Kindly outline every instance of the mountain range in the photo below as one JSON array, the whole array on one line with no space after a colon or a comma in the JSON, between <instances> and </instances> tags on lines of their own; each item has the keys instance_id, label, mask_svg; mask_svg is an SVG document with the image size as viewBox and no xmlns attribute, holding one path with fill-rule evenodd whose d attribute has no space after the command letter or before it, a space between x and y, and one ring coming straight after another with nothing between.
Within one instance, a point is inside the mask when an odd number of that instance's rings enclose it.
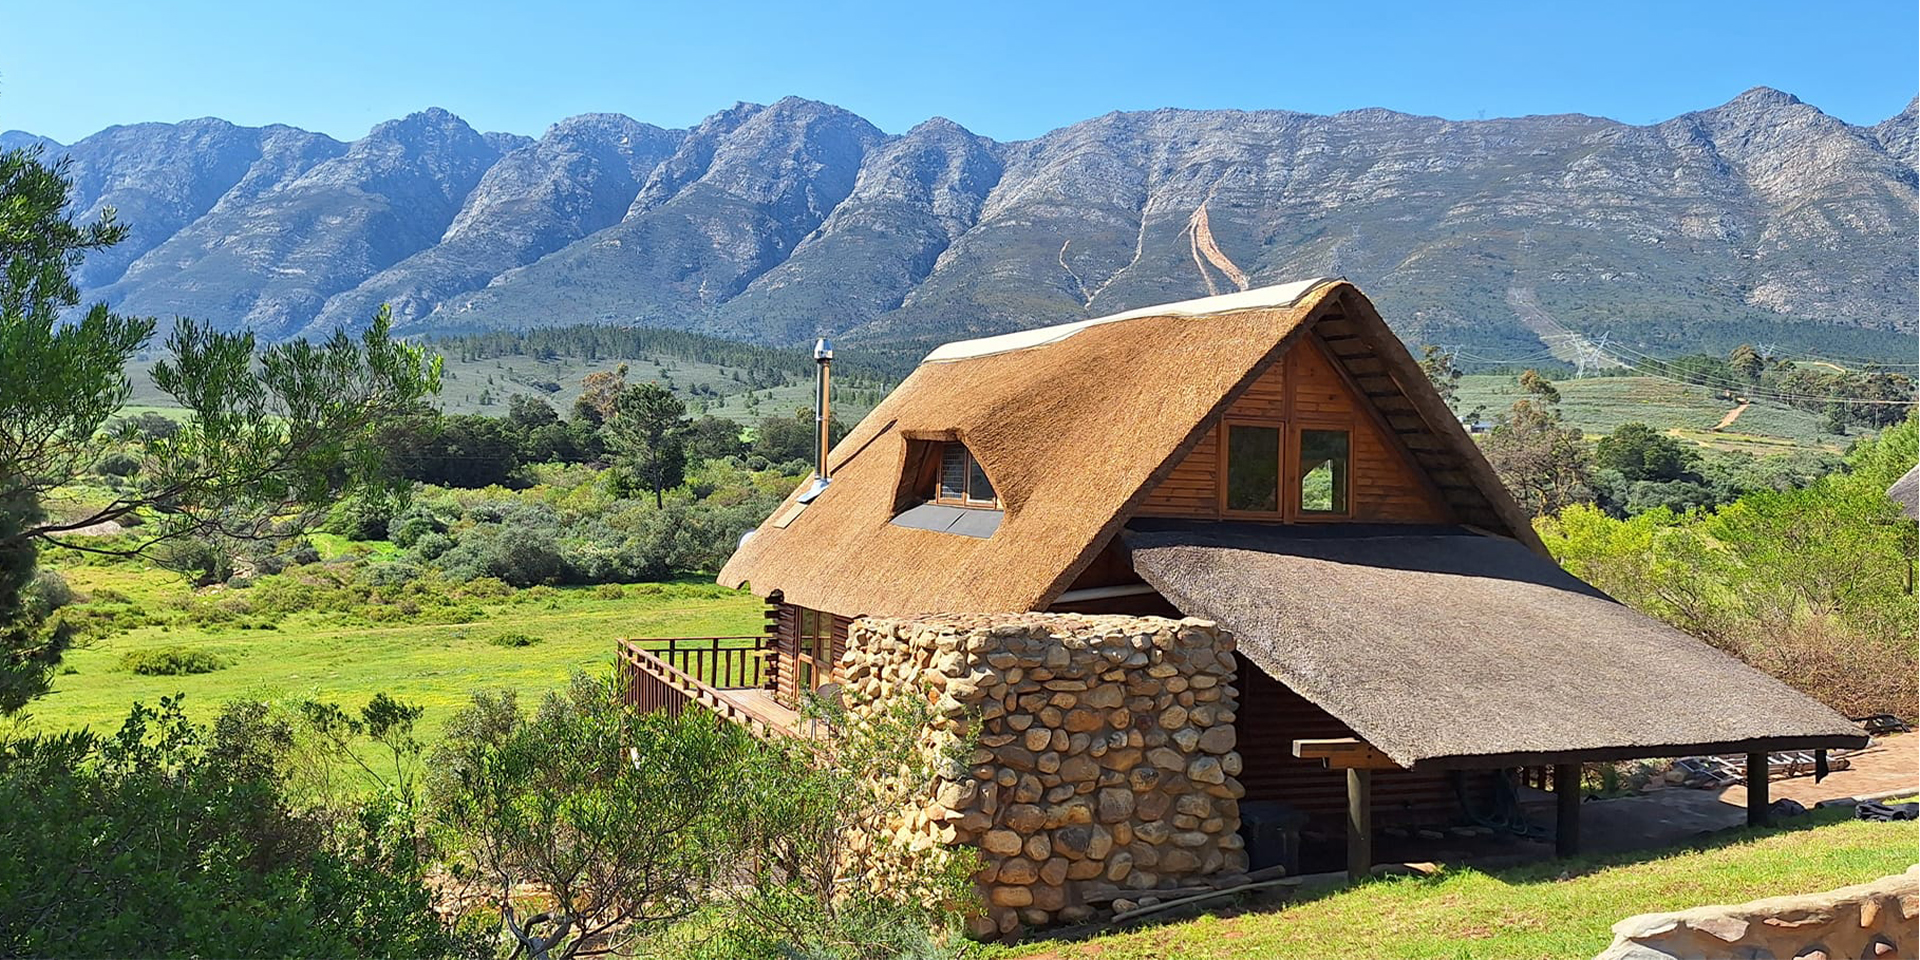
<instances>
[{"instance_id":1,"label":"mountain range","mask_svg":"<svg viewBox=\"0 0 1920 960\"><path fill-rule=\"evenodd\" d=\"M1166 110L1109 113L1020 142L996 142L939 117L892 136L845 109L800 98L730 107L690 129L666 129L612 113L565 118L537 138L481 131L437 107L380 124L352 143L283 125L244 127L216 119L114 126L69 145L15 130L0 135L0 148L39 145L49 158L70 157L75 212L87 217L110 206L131 229L124 244L86 259L79 276L87 297L135 314L188 315L280 338L362 324L382 302L393 306L398 331L419 334L597 322L695 330L753 342L790 345L821 335L900 349L1314 275L1344 275L1363 286L1408 340L1461 344L1483 357L1540 353L1604 335L1619 348L1662 355L1756 339L1832 355L1913 357L1916 316L1916 104L1872 128L1847 124L1781 91L1756 87L1725 104L1646 126L1575 114L1455 122L1370 108L1327 116L1282 111Z\"/></svg>"}]
</instances>

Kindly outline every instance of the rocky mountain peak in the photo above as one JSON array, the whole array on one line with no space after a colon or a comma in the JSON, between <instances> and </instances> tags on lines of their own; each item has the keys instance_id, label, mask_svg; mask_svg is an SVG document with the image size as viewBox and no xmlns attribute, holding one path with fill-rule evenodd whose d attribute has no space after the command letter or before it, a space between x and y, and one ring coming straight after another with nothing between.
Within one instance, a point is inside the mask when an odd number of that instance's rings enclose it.
<instances>
[{"instance_id":1,"label":"rocky mountain peak","mask_svg":"<svg viewBox=\"0 0 1920 960\"><path fill-rule=\"evenodd\" d=\"M1650 355L1724 348L1755 337L1850 355L1911 353L1916 303L1915 105L1871 128L1846 124L1779 90L1755 88L1723 104L1647 127L1579 115L1454 121L1373 109L1323 116L1275 110L1162 110L1108 113L1022 142L999 143L938 117L891 137L845 109L799 97L734 105L685 130L665 130L613 112L567 117L535 138L479 132L444 108L386 121L350 144L286 126L243 128L212 119L111 128L70 146L79 208L118 207L136 237L84 265L87 291L133 313L192 315L273 335L357 323L388 302L411 331L597 321L694 328L767 342L797 342L817 334L911 343L988 333L1315 274L1339 273L1358 279L1409 338L1471 345L1489 357L1537 353L1558 330L1601 331ZM0 143L41 142L12 131Z\"/></svg>"}]
</instances>

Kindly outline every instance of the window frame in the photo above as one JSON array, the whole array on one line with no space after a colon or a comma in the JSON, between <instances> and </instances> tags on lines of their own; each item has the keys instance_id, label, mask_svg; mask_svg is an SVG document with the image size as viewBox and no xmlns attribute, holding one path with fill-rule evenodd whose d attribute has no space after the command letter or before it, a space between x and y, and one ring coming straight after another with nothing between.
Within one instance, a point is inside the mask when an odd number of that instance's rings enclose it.
<instances>
[{"instance_id":1,"label":"window frame","mask_svg":"<svg viewBox=\"0 0 1920 960\"><path fill-rule=\"evenodd\" d=\"M974 475L976 471L991 489L994 484L969 448L959 440L934 441L935 449L931 451L932 485L925 502L940 505L972 509L1003 509L1003 503L995 489L992 497L980 498L974 496ZM961 453L961 466L964 490L959 498L943 496L943 469L949 447L958 448Z\"/></svg>"},{"instance_id":2,"label":"window frame","mask_svg":"<svg viewBox=\"0 0 1920 960\"><path fill-rule=\"evenodd\" d=\"M1268 520L1287 520L1288 502L1286 492L1286 478L1289 473L1289 428L1286 420L1254 417L1224 416L1219 420L1219 448L1217 476L1217 500L1221 516ZM1279 441L1276 445L1276 470L1275 511L1235 509L1229 506L1230 477L1232 462L1231 433L1234 426L1274 429L1279 432Z\"/></svg>"},{"instance_id":3,"label":"window frame","mask_svg":"<svg viewBox=\"0 0 1920 960\"><path fill-rule=\"evenodd\" d=\"M796 605L794 646L795 678L794 688L797 696L803 696L832 681L834 661L833 646L835 617L830 613Z\"/></svg>"},{"instance_id":4,"label":"window frame","mask_svg":"<svg viewBox=\"0 0 1920 960\"><path fill-rule=\"evenodd\" d=\"M1307 523L1352 520L1354 515L1354 483L1356 430L1351 419L1334 417L1314 417L1295 421L1289 427L1286 459L1292 467L1282 480L1290 522ZM1338 431L1347 434L1346 469L1340 478L1344 487L1344 509L1340 511L1307 511L1302 502L1304 474L1300 474L1302 433L1309 431Z\"/></svg>"}]
</instances>

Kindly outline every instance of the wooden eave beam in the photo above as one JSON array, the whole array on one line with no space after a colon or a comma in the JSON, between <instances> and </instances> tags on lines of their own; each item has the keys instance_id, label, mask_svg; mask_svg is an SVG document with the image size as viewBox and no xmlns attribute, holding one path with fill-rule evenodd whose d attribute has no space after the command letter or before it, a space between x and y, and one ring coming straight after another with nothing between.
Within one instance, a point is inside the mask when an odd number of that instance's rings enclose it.
<instances>
[{"instance_id":1,"label":"wooden eave beam","mask_svg":"<svg viewBox=\"0 0 1920 960\"><path fill-rule=\"evenodd\" d=\"M1371 745L1357 738L1301 739L1292 741L1292 756L1304 759L1321 759L1326 767L1334 769L1400 770L1405 768Z\"/></svg>"}]
</instances>

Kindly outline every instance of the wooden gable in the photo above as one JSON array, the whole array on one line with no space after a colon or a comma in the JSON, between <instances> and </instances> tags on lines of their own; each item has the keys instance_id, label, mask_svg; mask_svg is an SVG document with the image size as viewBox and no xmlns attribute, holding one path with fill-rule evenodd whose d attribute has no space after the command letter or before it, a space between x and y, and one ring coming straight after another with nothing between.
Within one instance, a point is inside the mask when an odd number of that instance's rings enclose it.
<instances>
[{"instance_id":1,"label":"wooden gable","mask_svg":"<svg viewBox=\"0 0 1920 960\"><path fill-rule=\"evenodd\" d=\"M1317 334L1303 336L1241 392L1213 422L1201 439L1145 497L1135 516L1198 519L1261 519L1222 511L1222 423L1229 422L1269 423L1284 426L1289 435L1298 428L1330 427L1350 431L1350 512L1342 520L1357 522L1401 522L1450 523L1458 519L1387 424L1384 416L1343 369L1335 365ZM1293 471L1291 450L1283 459L1283 477Z\"/></svg>"}]
</instances>

